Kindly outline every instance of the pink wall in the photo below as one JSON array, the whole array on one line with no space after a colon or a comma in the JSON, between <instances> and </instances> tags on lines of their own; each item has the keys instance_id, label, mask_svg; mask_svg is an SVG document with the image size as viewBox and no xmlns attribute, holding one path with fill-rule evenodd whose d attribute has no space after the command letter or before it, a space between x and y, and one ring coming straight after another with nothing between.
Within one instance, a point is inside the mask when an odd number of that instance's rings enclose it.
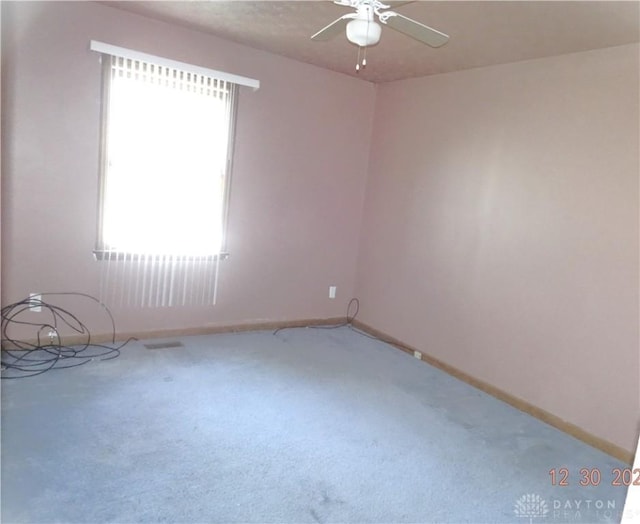
<instances>
[{"instance_id":1,"label":"pink wall","mask_svg":"<svg viewBox=\"0 0 640 524\"><path fill-rule=\"evenodd\" d=\"M3 169L3 305L27 296L29 292L71 290L97 294L99 289L99 264L92 256L95 241L100 97L100 67L97 54L88 50L92 39L259 79L262 87L257 93L243 87L240 94L229 230L230 259L222 263L217 307L128 310L113 308L120 331L124 332L221 325L268 320L286 320L343 316L353 290L374 100L374 87L368 83L192 31L89 2L3 2L3 142L5 154ZM338 298L328 299L328 285L337 285Z\"/></svg>"},{"instance_id":2,"label":"pink wall","mask_svg":"<svg viewBox=\"0 0 640 524\"><path fill-rule=\"evenodd\" d=\"M634 450L639 420L638 256L639 88L638 45L627 46L385 84L378 88L357 286L362 321L499 388L524 399L626 449Z\"/></svg>"}]
</instances>

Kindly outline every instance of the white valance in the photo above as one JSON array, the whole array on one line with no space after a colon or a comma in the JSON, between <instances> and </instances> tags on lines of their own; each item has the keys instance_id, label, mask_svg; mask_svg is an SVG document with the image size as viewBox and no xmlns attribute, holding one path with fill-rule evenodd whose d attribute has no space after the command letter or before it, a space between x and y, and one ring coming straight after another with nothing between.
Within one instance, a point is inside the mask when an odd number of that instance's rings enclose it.
<instances>
[{"instance_id":1,"label":"white valance","mask_svg":"<svg viewBox=\"0 0 640 524\"><path fill-rule=\"evenodd\" d=\"M94 51L120 57L147 62L208 76L243 86L251 87L254 91L260 88L260 84L259 80L249 78L190 64L161 57L93 40L90 41L90 49Z\"/></svg>"}]
</instances>

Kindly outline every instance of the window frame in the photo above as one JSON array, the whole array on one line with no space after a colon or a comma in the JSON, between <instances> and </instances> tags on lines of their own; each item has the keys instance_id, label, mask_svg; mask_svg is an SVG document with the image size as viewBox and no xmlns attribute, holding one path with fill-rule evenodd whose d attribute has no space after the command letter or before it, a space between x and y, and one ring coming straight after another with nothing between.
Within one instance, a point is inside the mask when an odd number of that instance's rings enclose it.
<instances>
[{"instance_id":1,"label":"window frame","mask_svg":"<svg viewBox=\"0 0 640 524\"><path fill-rule=\"evenodd\" d=\"M172 254L167 256L159 253L138 254L110 248L104 244L104 214L105 194L108 166L108 142L111 81L111 66L112 55L103 51L100 56L102 78L101 83L100 132L97 208L96 233L96 242L93 253L96 260L136 260L147 257L169 257L173 260L206 261L224 260L230 256L227 245L228 239L229 208L230 208L233 162L235 150L236 126L238 107L239 83L229 82L229 102L230 107L228 131L226 162L224 177L224 186L222 198L221 235L220 251L216 254L206 255Z\"/></svg>"}]
</instances>

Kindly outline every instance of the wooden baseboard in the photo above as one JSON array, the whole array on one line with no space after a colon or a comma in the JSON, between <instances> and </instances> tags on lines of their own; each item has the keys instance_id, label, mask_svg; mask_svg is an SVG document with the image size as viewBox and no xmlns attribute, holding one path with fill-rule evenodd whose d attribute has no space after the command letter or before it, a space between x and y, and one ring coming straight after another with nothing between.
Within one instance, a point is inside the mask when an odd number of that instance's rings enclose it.
<instances>
[{"instance_id":1,"label":"wooden baseboard","mask_svg":"<svg viewBox=\"0 0 640 524\"><path fill-rule=\"evenodd\" d=\"M210 326L187 328L116 333L116 343L120 343L132 338L140 340L175 338L179 337L250 331L272 330L312 326L335 325L346 323L346 317L337 317L322 319L305 319L290 321L276 321L254 322L229 325ZM70 346L86 343L88 337L80 335L63 336L63 343ZM91 334L91 343L103 344L112 342L112 334ZM2 340L2 348L12 350L20 349L8 341ZM35 339L23 341L31 344L37 344Z\"/></svg>"},{"instance_id":2,"label":"wooden baseboard","mask_svg":"<svg viewBox=\"0 0 640 524\"><path fill-rule=\"evenodd\" d=\"M413 351L420 351L423 361L472 386L568 434L581 441L630 465L633 463L634 453L608 441L596 436L581 428L553 414L490 384L474 377L438 359L427 354L421 349L410 346L401 341L355 319L352 323L353 327L382 340L407 353L413 355Z\"/></svg>"}]
</instances>

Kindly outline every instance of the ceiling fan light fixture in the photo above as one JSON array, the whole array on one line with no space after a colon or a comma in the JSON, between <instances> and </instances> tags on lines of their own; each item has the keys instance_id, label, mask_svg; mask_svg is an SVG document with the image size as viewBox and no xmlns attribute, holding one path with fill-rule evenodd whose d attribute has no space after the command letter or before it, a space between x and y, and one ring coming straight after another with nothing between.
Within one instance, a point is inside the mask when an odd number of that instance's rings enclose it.
<instances>
[{"instance_id":1,"label":"ceiling fan light fixture","mask_svg":"<svg viewBox=\"0 0 640 524\"><path fill-rule=\"evenodd\" d=\"M354 19L347 24L346 29L347 39L352 43L361 47L365 47L375 45L379 42L381 34L381 27L377 22L368 20L358 19Z\"/></svg>"}]
</instances>

